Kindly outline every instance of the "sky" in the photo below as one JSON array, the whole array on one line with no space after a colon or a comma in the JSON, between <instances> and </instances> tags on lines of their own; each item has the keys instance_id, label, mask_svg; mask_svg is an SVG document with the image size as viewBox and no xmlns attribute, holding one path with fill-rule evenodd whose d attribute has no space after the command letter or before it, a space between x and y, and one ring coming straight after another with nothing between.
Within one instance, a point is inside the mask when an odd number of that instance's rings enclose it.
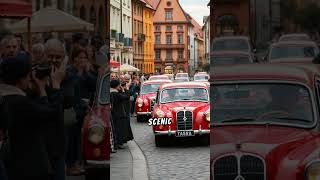
<instances>
[{"instance_id":1,"label":"sky","mask_svg":"<svg viewBox=\"0 0 320 180\"><path fill-rule=\"evenodd\" d=\"M188 13L202 26L203 24L203 16L208 16L210 13L210 9L207 5L209 2L209 0L179 0L180 3L183 9Z\"/></svg>"}]
</instances>

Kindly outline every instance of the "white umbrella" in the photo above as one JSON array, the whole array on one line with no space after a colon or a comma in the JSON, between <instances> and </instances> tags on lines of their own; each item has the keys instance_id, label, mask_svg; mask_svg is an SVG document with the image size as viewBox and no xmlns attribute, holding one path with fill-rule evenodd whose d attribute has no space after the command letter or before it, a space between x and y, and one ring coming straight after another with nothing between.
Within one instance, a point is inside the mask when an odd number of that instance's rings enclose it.
<instances>
[{"instance_id":1,"label":"white umbrella","mask_svg":"<svg viewBox=\"0 0 320 180\"><path fill-rule=\"evenodd\" d=\"M128 64L124 64L120 66L120 72L136 72L141 71L139 69L132 66Z\"/></svg>"},{"instance_id":2,"label":"white umbrella","mask_svg":"<svg viewBox=\"0 0 320 180\"><path fill-rule=\"evenodd\" d=\"M79 18L62 11L55 8L43 8L33 14L31 18L31 32L35 33L50 32L65 32L86 31L93 31L94 29L94 25L83 20ZM24 19L10 26L10 30L17 33L22 33L27 32L27 18Z\"/></svg>"}]
</instances>

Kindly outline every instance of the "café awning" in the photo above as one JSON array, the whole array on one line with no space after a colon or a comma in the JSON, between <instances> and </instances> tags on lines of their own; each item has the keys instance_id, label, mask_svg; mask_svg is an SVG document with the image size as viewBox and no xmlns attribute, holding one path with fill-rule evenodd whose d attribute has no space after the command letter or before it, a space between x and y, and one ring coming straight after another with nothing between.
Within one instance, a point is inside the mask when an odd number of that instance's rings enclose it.
<instances>
[{"instance_id":1,"label":"caf\u00e9 awning","mask_svg":"<svg viewBox=\"0 0 320 180\"><path fill-rule=\"evenodd\" d=\"M35 33L52 32L71 32L94 31L94 25L83 20L79 18L62 11L55 8L43 8L33 14L31 18L31 32ZM10 28L13 32L18 33L22 33L27 32L26 25L27 27L27 19L24 19L12 25Z\"/></svg>"}]
</instances>

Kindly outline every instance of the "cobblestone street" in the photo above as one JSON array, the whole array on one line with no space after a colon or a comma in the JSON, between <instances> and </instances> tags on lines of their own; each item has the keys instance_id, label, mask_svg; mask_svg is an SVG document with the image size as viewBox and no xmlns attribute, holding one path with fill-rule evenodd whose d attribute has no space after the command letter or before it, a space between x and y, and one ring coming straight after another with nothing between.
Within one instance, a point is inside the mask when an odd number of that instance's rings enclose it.
<instances>
[{"instance_id":1,"label":"cobblestone street","mask_svg":"<svg viewBox=\"0 0 320 180\"><path fill-rule=\"evenodd\" d=\"M148 126L146 122L144 123L137 123L135 118L131 120L131 125L135 139L135 140L145 155L148 163L148 165L150 180L194 180L208 180L210 176L209 165L210 153L209 146L202 142L199 138L195 139L187 139L175 141L173 145L166 147L162 147L160 148L155 146L154 137L152 130L152 127Z\"/></svg>"}]
</instances>

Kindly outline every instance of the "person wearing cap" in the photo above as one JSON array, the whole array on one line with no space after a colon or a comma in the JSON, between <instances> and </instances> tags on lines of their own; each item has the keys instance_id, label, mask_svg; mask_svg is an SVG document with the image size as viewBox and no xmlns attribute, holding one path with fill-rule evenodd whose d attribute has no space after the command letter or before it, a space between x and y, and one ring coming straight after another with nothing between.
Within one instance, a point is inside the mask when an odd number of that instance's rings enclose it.
<instances>
[{"instance_id":1,"label":"person wearing cap","mask_svg":"<svg viewBox=\"0 0 320 180\"><path fill-rule=\"evenodd\" d=\"M116 139L115 146L116 149L122 149L124 148L123 144L130 140L134 139L133 138L132 129L131 131L130 123L127 119L127 113L125 109L125 103L130 100L130 95L128 91L124 89L128 89L128 86L121 86L120 81L116 79L113 80L111 80L110 85L111 88L110 93L111 110L112 122L114 126Z\"/></svg>"},{"instance_id":2,"label":"person wearing cap","mask_svg":"<svg viewBox=\"0 0 320 180\"><path fill-rule=\"evenodd\" d=\"M47 83L47 79L38 79L32 70L30 60L30 55L23 53L18 55L15 57L10 57L4 60L0 65L1 73L1 77L3 82L0 86L0 94L4 99L4 105L6 112L2 120L6 126L2 127L7 133L5 140L10 148L6 159L5 159L8 172L9 180L24 180L28 179L37 180L48 180L52 170L47 151L46 144L45 133L47 129L47 123L56 120L56 118L54 118L59 112L63 99L62 93L60 89L60 83L64 77L63 69L59 69L51 72L51 77L55 98L49 103L45 87ZM27 96L25 90L27 90L30 84L34 84L37 89L39 98L33 99Z\"/></svg>"}]
</instances>

